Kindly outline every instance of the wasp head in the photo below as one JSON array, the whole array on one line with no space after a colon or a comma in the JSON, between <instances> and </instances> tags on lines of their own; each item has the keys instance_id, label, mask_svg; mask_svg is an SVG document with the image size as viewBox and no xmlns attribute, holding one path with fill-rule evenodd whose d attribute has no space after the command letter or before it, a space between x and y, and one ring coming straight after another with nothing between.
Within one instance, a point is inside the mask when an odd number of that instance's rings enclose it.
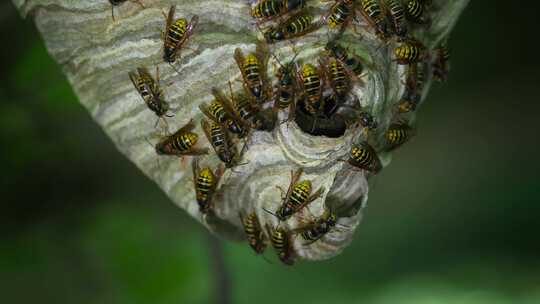
<instances>
[{"instance_id":1,"label":"wasp head","mask_svg":"<svg viewBox=\"0 0 540 304\"><path fill-rule=\"evenodd\" d=\"M241 125L235 121L232 120L228 120L227 123L227 127L230 132L234 134L236 134L241 138L245 136L247 132L247 130Z\"/></svg>"},{"instance_id":2,"label":"wasp head","mask_svg":"<svg viewBox=\"0 0 540 304\"><path fill-rule=\"evenodd\" d=\"M294 258L287 252L280 252L279 254L279 258L284 264L289 265L289 266L294 264Z\"/></svg>"},{"instance_id":3,"label":"wasp head","mask_svg":"<svg viewBox=\"0 0 540 304\"><path fill-rule=\"evenodd\" d=\"M374 129L376 128L378 124L370 114L366 112L362 112L361 114L360 112L360 124L364 127L368 128L369 129Z\"/></svg>"},{"instance_id":4,"label":"wasp head","mask_svg":"<svg viewBox=\"0 0 540 304\"><path fill-rule=\"evenodd\" d=\"M169 48L165 48L164 51L163 60L166 62L171 64L175 62L176 58L175 54L174 49Z\"/></svg>"},{"instance_id":5,"label":"wasp head","mask_svg":"<svg viewBox=\"0 0 540 304\"><path fill-rule=\"evenodd\" d=\"M168 144L164 142L162 143L160 143L156 144L155 149L157 154L160 155L167 155L172 153L173 152L171 146Z\"/></svg>"},{"instance_id":6,"label":"wasp head","mask_svg":"<svg viewBox=\"0 0 540 304\"><path fill-rule=\"evenodd\" d=\"M251 239L250 241L250 245L254 251L258 254L259 254L263 253L266 247L266 245L261 240L257 239Z\"/></svg>"},{"instance_id":7,"label":"wasp head","mask_svg":"<svg viewBox=\"0 0 540 304\"><path fill-rule=\"evenodd\" d=\"M221 161L225 163L227 168L229 168L233 167L233 163L234 155L235 154L230 151L225 149L219 152L221 153L217 154Z\"/></svg>"},{"instance_id":8,"label":"wasp head","mask_svg":"<svg viewBox=\"0 0 540 304\"><path fill-rule=\"evenodd\" d=\"M264 34L265 39L267 43L273 43L279 41L281 41L285 39L285 35L283 31L272 27L270 27Z\"/></svg>"},{"instance_id":9,"label":"wasp head","mask_svg":"<svg viewBox=\"0 0 540 304\"><path fill-rule=\"evenodd\" d=\"M201 203L201 201L198 201L199 207L199 211L203 214L209 214L212 208L211 204L207 201Z\"/></svg>"},{"instance_id":10,"label":"wasp head","mask_svg":"<svg viewBox=\"0 0 540 304\"><path fill-rule=\"evenodd\" d=\"M280 221L284 221L290 217L294 212L293 208L290 207L289 204L286 204L282 206L277 210L276 215Z\"/></svg>"},{"instance_id":11,"label":"wasp head","mask_svg":"<svg viewBox=\"0 0 540 304\"><path fill-rule=\"evenodd\" d=\"M337 218L335 214L333 213L331 213L326 221L326 224L330 227L332 227L336 225L337 223Z\"/></svg>"}]
</instances>

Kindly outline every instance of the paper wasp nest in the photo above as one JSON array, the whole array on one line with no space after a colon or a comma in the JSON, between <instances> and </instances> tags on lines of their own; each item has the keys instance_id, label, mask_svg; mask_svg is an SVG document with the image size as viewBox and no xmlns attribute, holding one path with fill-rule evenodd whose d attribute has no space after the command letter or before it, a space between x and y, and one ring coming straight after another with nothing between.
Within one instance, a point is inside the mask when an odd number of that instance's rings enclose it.
<instances>
[{"instance_id":1,"label":"paper wasp nest","mask_svg":"<svg viewBox=\"0 0 540 304\"><path fill-rule=\"evenodd\" d=\"M136 2L128 1L114 8L115 22L111 17L111 4L105 0L72 1L68 0L13 0L23 15L32 16L44 38L50 54L60 63L81 102L124 154L163 189L174 202L217 234L228 238L242 239L244 235L238 213L256 212L262 225L277 226L277 218L262 209L275 211L282 202L278 186L286 190L291 180L291 172L301 167L305 170L300 180L312 180L314 191L320 187L325 189L322 197L312 202L302 213L306 216L321 216L325 205L336 212L340 228L331 231L320 240L307 247L301 237L293 237L294 249L299 257L310 260L326 259L338 254L349 244L358 225L368 198L368 174L363 170L351 170L351 166L340 160L346 159L352 145L366 139L362 129L348 128L342 136L332 138L307 134L294 122L279 124L271 132L255 131L239 166L227 171L222 178L215 206L217 220L204 221L196 204L189 156L182 161L175 157L158 156L147 140L156 143L156 117L146 106L128 78L128 72L140 66L146 67L153 73L155 66L159 64L162 88L175 116L167 119L170 129L175 130L193 118L196 122L201 146L208 145L198 122L202 116L198 106L212 100L210 89L215 86L228 93L228 80L233 81L234 89L241 91L240 74L233 57L234 50L239 47L246 53L254 50L257 42L262 36L250 14L250 1L228 0L180 0L174 1L142 0L143 8ZM383 146L384 133L393 118L396 105L404 91L406 69L393 61L395 40L385 45L373 34L373 30L358 17L357 33L349 28L339 42L367 62L366 72L361 76L363 83L354 86L353 91L363 108L371 113L378 123L378 128L370 133L370 143L376 147ZM174 3L178 17L199 16L199 24L188 46L193 50L185 49L173 67L163 62L161 32L165 22L163 14ZM432 21L429 27L416 27L412 33L431 50L447 37L459 14L467 4L467 0L446 1L434 0L429 9L429 16ZM270 45L271 53L285 61L292 56L291 45L300 53L298 59L316 64L318 55L333 32L323 25L319 30L294 40ZM307 2L318 18L326 13L332 3L313 0ZM200 159L201 164L215 169L219 162L216 156L212 153ZM299 218L294 216L279 225L292 230L298 225ZM379 153L383 166L389 165L390 153ZM428 67L423 97L429 88L431 73ZM275 59L271 56L268 73L273 79ZM411 122L416 118L414 113L408 116Z\"/></svg>"}]
</instances>

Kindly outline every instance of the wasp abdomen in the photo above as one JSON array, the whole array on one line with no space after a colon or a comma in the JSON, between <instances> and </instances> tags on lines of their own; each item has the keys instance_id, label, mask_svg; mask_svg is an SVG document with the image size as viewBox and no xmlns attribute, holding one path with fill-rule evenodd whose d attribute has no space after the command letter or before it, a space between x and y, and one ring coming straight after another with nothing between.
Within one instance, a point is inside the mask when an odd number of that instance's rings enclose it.
<instances>
[{"instance_id":1,"label":"wasp abdomen","mask_svg":"<svg viewBox=\"0 0 540 304\"><path fill-rule=\"evenodd\" d=\"M190 133L192 132L184 134L174 138L172 144L173 148L177 150L182 152L190 150L196 143L198 140L198 135L195 133Z\"/></svg>"},{"instance_id":2,"label":"wasp abdomen","mask_svg":"<svg viewBox=\"0 0 540 304\"><path fill-rule=\"evenodd\" d=\"M376 153L373 148L366 143L362 143L361 145L352 147L350 152L350 156L349 163L355 167L369 171L373 173L378 173L382 167L379 159Z\"/></svg>"},{"instance_id":3,"label":"wasp abdomen","mask_svg":"<svg viewBox=\"0 0 540 304\"><path fill-rule=\"evenodd\" d=\"M200 171L197 177L196 181L197 199L201 212L205 213L209 209L210 205L210 201L211 193L216 183L216 178L212 172L209 168L205 168Z\"/></svg>"},{"instance_id":4,"label":"wasp abdomen","mask_svg":"<svg viewBox=\"0 0 540 304\"><path fill-rule=\"evenodd\" d=\"M293 206L297 207L305 203L308 198L311 191L311 182L308 180L304 181L301 182L296 185L295 185L290 197L290 202Z\"/></svg>"}]
</instances>

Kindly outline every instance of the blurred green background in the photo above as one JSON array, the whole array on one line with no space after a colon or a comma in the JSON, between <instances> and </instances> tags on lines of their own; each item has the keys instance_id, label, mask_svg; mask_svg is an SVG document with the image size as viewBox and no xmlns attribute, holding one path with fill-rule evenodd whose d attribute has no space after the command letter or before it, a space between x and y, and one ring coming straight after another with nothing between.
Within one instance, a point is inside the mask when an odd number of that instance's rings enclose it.
<instances>
[{"instance_id":1,"label":"blurred green background","mask_svg":"<svg viewBox=\"0 0 540 304\"><path fill-rule=\"evenodd\" d=\"M369 208L352 245L335 259L317 263L300 263L291 269L256 258L245 244L225 243L225 260L233 278L233 303L361 303L365 304L424 303L540 303L540 190L538 157L540 153L539 119L540 115L539 94L540 79L537 36L539 2L530 2L528 7L502 1L474 0L464 14L451 38L452 69L448 83L434 86L419 116L419 136L395 154L392 165L371 181ZM209 261L207 231L174 205L158 189L118 152L78 102L57 64L51 60L31 20L22 21L8 1L0 6L0 36L5 45L0 50L0 137L1 183L0 296L3 303L209 303L211 296L213 275Z\"/></svg>"}]
</instances>

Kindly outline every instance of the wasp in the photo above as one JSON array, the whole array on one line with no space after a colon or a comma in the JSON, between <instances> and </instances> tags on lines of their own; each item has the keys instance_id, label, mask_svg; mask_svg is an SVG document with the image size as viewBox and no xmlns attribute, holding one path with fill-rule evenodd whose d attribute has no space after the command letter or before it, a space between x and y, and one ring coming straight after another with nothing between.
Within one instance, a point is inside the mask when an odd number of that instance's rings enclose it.
<instances>
[{"instance_id":1,"label":"wasp","mask_svg":"<svg viewBox=\"0 0 540 304\"><path fill-rule=\"evenodd\" d=\"M247 136L248 131L247 127L236 114L232 106L227 98L223 94L219 89L212 87L212 93L214 97L214 100L209 106L205 104L201 104L199 108L207 117L214 120L218 123L226 127L231 133L236 134L239 138L243 138Z\"/></svg>"},{"instance_id":2,"label":"wasp","mask_svg":"<svg viewBox=\"0 0 540 304\"><path fill-rule=\"evenodd\" d=\"M413 22L419 24L425 24L429 22L429 20L428 19L424 17L424 12L426 3L425 2L429 2L431 1L413 0L407 0L406 3L406 11L408 19Z\"/></svg>"},{"instance_id":3,"label":"wasp","mask_svg":"<svg viewBox=\"0 0 540 304\"><path fill-rule=\"evenodd\" d=\"M266 225L267 232L270 237L271 243L277 254L279 258L284 264L289 266L294 264L294 256L295 258L294 250L292 244L291 234L284 229L280 227L273 229L268 225Z\"/></svg>"},{"instance_id":4,"label":"wasp","mask_svg":"<svg viewBox=\"0 0 540 304\"><path fill-rule=\"evenodd\" d=\"M360 0L360 11L364 18L372 28L374 28L378 37L382 40L386 40L390 37L390 33L388 27L387 21L378 0Z\"/></svg>"},{"instance_id":5,"label":"wasp","mask_svg":"<svg viewBox=\"0 0 540 304\"><path fill-rule=\"evenodd\" d=\"M238 95L234 96L231 90L231 106L234 111L236 119L241 126L248 132L252 128L261 128L263 123L261 118L259 114L260 110L260 106L253 104L251 99L244 95Z\"/></svg>"},{"instance_id":6,"label":"wasp","mask_svg":"<svg viewBox=\"0 0 540 304\"><path fill-rule=\"evenodd\" d=\"M295 60L298 53L296 53L294 57L288 62L284 64L281 64L277 57L274 57L279 66L276 73L277 83L276 90L274 94L274 104L273 109L276 114L277 111L289 108L289 115L287 121L291 121L294 116L295 101L296 95L296 73Z\"/></svg>"},{"instance_id":7,"label":"wasp","mask_svg":"<svg viewBox=\"0 0 540 304\"><path fill-rule=\"evenodd\" d=\"M326 52L341 62L345 67L347 69L357 76L361 75L364 69L364 66L361 59L355 54L350 53L344 48L334 41L329 41L325 47Z\"/></svg>"},{"instance_id":8,"label":"wasp","mask_svg":"<svg viewBox=\"0 0 540 304\"><path fill-rule=\"evenodd\" d=\"M378 127L378 123L370 113L363 111L361 111L358 115L358 121L360 125L368 130L373 130L377 128Z\"/></svg>"},{"instance_id":9,"label":"wasp","mask_svg":"<svg viewBox=\"0 0 540 304\"><path fill-rule=\"evenodd\" d=\"M156 67L156 80L152 77L147 69L142 67L138 67L136 72L129 72L128 74L132 83L150 110L154 112L158 117L158 121L156 121L156 126L159 119L166 117L172 117L172 115L166 115L170 107L168 103L164 99L164 94L162 89L160 88L159 69Z\"/></svg>"},{"instance_id":10,"label":"wasp","mask_svg":"<svg viewBox=\"0 0 540 304\"><path fill-rule=\"evenodd\" d=\"M399 147L409 140L414 134L414 129L406 122L400 122L391 124L385 134L386 143L387 145L385 150L390 151L395 149Z\"/></svg>"},{"instance_id":11,"label":"wasp","mask_svg":"<svg viewBox=\"0 0 540 304\"><path fill-rule=\"evenodd\" d=\"M305 7L307 1L303 0L261 0L251 9L251 16L260 20L260 24L261 23L272 20L283 15L297 10Z\"/></svg>"},{"instance_id":12,"label":"wasp","mask_svg":"<svg viewBox=\"0 0 540 304\"><path fill-rule=\"evenodd\" d=\"M353 106L345 104L341 106L351 108L353 109L353 111L349 111L345 113L347 115L344 115L347 120L347 124L356 127L360 126L366 130L366 131L370 131L375 129L378 127L378 123L370 113L362 109L360 105ZM351 116L352 113L352 118Z\"/></svg>"},{"instance_id":13,"label":"wasp","mask_svg":"<svg viewBox=\"0 0 540 304\"><path fill-rule=\"evenodd\" d=\"M221 161L225 164L226 168L230 168L234 167L237 163L239 156L235 145L232 141L226 129L218 122L212 118L210 119L214 120L210 123L205 119L201 119L201 125L208 140Z\"/></svg>"},{"instance_id":14,"label":"wasp","mask_svg":"<svg viewBox=\"0 0 540 304\"><path fill-rule=\"evenodd\" d=\"M276 26L271 26L264 31L263 34L266 42L270 44L302 36L307 34L319 28L320 26L320 22L313 22L314 18L312 14L305 12L300 12L296 14L291 16L286 20Z\"/></svg>"},{"instance_id":15,"label":"wasp","mask_svg":"<svg viewBox=\"0 0 540 304\"><path fill-rule=\"evenodd\" d=\"M301 94L306 99L305 106L307 111L311 114L316 114L319 110L320 106L316 105L321 102L323 87L323 81L322 77L325 76L320 67L317 68L311 64L304 64L301 69L297 68L297 82L300 88Z\"/></svg>"},{"instance_id":16,"label":"wasp","mask_svg":"<svg viewBox=\"0 0 540 304\"><path fill-rule=\"evenodd\" d=\"M405 8L401 0L385 0L385 4L389 18L395 34L402 40L406 38L408 30L407 22L405 16Z\"/></svg>"},{"instance_id":17,"label":"wasp","mask_svg":"<svg viewBox=\"0 0 540 304\"><path fill-rule=\"evenodd\" d=\"M323 17L323 21L327 23L330 29L340 28L340 33L343 32L354 16L354 11L355 9L353 0L337 0L333 6L330 9L327 15Z\"/></svg>"},{"instance_id":18,"label":"wasp","mask_svg":"<svg viewBox=\"0 0 540 304\"><path fill-rule=\"evenodd\" d=\"M253 212L244 217L241 213L239 215L249 244L252 249L258 254L262 254L267 246L266 242L266 238L262 229L261 225L255 212Z\"/></svg>"},{"instance_id":19,"label":"wasp","mask_svg":"<svg viewBox=\"0 0 540 304\"><path fill-rule=\"evenodd\" d=\"M295 104L295 97L296 93L295 86L295 69L294 62L291 62L279 67L276 76L278 80L277 91L276 89L274 109L284 109L289 108L289 113L290 117L293 112Z\"/></svg>"},{"instance_id":20,"label":"wasp","mask_svg":"<svg viewBox=\"0 0 540 304\"><path fill-rule=\"evenodd\" d=\"M312 187L311 181L307 180L300 182L299 181L303 171L300 167L296 172L291 171L291 181L286 195L282 198L283 202L276 212L275 214L265 209L265 211L276 216L280 221L284 221L291 217L295 213L306 207L310 203L320 197L324 191L323 187L319 188L315 193L311 195ZM279 187L279 188L283 195L283 190Z\"/></svg>"},{"instance_id":21,"label":"wasp","mask_svg":"<svg viewBox=\"0 0 540 304\"><path fill-rule=\"evenodd\" d=\"M394 51L395 57L395 61L399 64L404 65L408 65L416 63L422 60L426 57L425 48L423 44L417 40L411 38L406 41L402 42L400 46L396 47Z\"/></svg>"},{"instance_id":22,"label":"wasp","mask_svg":"<svg viewBox=\"0 0 540 304\"><path fill-rule=\"evenodd\" d=\"M115 21L114 10L114 6L118 6L127 1L128 0L109 0L109 1L111 5L111 13L113 21ZM144 6L141 1L142 0L130 0L131 2L135 2L139 4L142 7L140 8L144 8Z\"/></svg>"},{"instance_id":23,"label":"wasp","mask_svg":"<svg viewBox=\"0 0 540 304\"><path fill-rule=\"evenodd\" d=\"M296 234L300 234L304 240L309 241L304 245L309 245L317 241L333 229L337 224L337 218L336 214L328 209L325 210L322 216L301 227L300 227L291 231Z\"/></svg>"},{"instance_id":24,"label":"wasp","mask_svg":"<svg viewBox=\"0 0 540 304\"><path fill-rule=\"evenodd\" d=\"M405 91L398 105L398 113L405 113L416 110L415 109L420 100L423 87L424 75L423 69L419 69L417 64L410 65L408 70L407 75L405 86Z\"/></svg>"},{"instance_id":25,"label":"wasp","mask_svg":"<svg viewBox=\"0 0 540 304\"><path fill-rule=\"evenodd\" d=\"M448 49L445 43L441 43L435 50L436 55L435 60L432 65L433 75L436 80L442 82L446 81L448 76L448 63L450 59L450 54Z\"/></svg>"},{"instance_id":26,"label":"wasp","mask_svg":"<svg viewBox=\"0 0 540 304\"><path fill-rule=\"evenodd\" d=\"M194 148L195 145L198 141L198 135L192 131L195 126L192 119L188 123L171 135L167 136L158 142L155 146L155 150L158 155L171 155L178 156L199 155L208 154L208 149L204 148L200 149Z\"/></svg>"},{"instance_id":27,"label":"wasp","mask_svg":"<svg viewBox=\"0 0 540 304\"><path fill-rule=\"evenodd\" d=\"M344 98L350 90L350 75L346 69L342 62L334 58L329 58L325 57L321 60L321 64L324 68L322 70L325 74L325 79L327 79L334 92L338 98Z\"/></svg>"},{"instance_id":28,"label":"wasp","mask_svg":"<svg viewBox=\"0 0 540 304\"><path fill-rule=\"evenodd\" d=\"M163 57L164 61L171 64L175 62L180 55L180 51L184 45L192 35L195 28L197 26L199 17L195 14L189 22L184 18L174 19L175 11L175 6L172 5L166 18L165 32L163 33L164 47L164 52Z\"/></svg>"},{"instance_id":29,"label":"wasp","mask_svg":"<svg viewBox=\"0 0 540 304\"><path fill-rule=\"evenodd\" d=\"M374 174L376 174L382 169L382 165L374 149L366 142L363 142L359 145L353 146L349 154L349 158L347 162L354 167L361 169L366 170Z\"/></svg>"},{"instance_id":30,"label":"wasp","mask_svg":"<svg viewBox=\"0 0 540 304\"><path fill-rule=\"evenodd\" d=\"M220 179L224 172L223 166L221 164L214 173L210 168L206 167L202 169L199 166L198 158L195 158L192 162L193 181L196 195L196 199L199 206L199 209L202 214L211 214L213 211L213 197L220 180Z\"/></svg>"},{"instance_id":31,"label":"wasp","mask_svg":"<svg viewBox=\"0 0 540 304\"><path fill-rule=\"evenodd\" d=\"M266 101L267 93L267 79L266 75L269 56L268 46L263 43L258 43L256 49L255 53L251 53L245 56L240 48L235 49L234 58L241 72L244 89L259 105Z\"/></svg>"}]
</instances>

